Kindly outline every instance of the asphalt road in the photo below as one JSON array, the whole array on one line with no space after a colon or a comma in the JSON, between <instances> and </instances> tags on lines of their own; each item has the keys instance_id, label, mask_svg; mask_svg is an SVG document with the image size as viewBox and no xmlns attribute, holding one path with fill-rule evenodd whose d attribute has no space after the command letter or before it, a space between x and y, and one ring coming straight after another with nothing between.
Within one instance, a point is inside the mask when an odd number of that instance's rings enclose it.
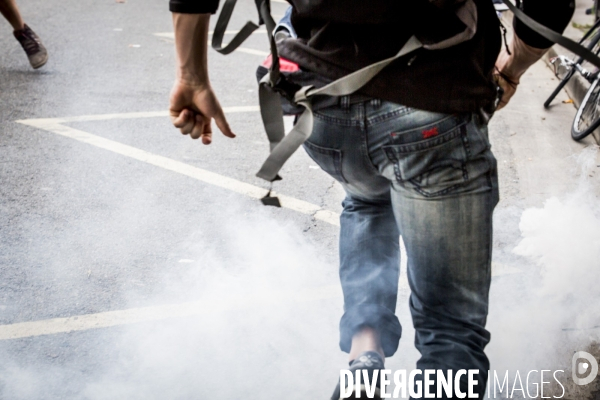
<instances>
[{"instance_id":1,"label":"asphalt road","mask_svg":"<svg viewBox=\"0 0 600 400\"><path fill-rule=\"evenodd\" d=\"M216 133L211 147L178 134L164 114L174 76L172 27L166 1L21 0L23 19L41 36L51 55L48 64L38 71L31 70L7 23L0 22L0 169L0 399L203 399L328 398L346 358L337 348L337 324L343 310L337 282L337 228L335 220L343 195L341 187L316 167L304 152L296 153L284 169L276 190L287 197L287 208L264 208L255 197L266 192L266 186L254 175L269 150L257 110L255 69L268 50L265 33L254 34L243 47L247 50L226 57L210 53L211 80L224 107L234 107L227 117L238 137L233 141ZM514 367L521 357L506 357L529 346L522 330L510 329L518 308L521 322L539 301L523 297L539 279L540 270L531 259L512 252L522 236L518 224L526 207L541 207L546 199L573 191L579 175L575 158L592 141L573 143L568 130L575 111L563 93L549 112L540 106L556 81L541 62L528 73L514 101L494 118L489 129L500 167L502 198L495 215L496 230L490 331L495 339L488 350L493 365ZM417 357L407 305L408 289L403 275L398 310L405 332L398 355L388 361L389 369L412 368ZM234 29L254 15L253 2L240 2L230 26ZM287 5L274 1L273 14L282 15ZM546 360L550 366L563 361L553 356Z\"/></svg>"}]
</instances>

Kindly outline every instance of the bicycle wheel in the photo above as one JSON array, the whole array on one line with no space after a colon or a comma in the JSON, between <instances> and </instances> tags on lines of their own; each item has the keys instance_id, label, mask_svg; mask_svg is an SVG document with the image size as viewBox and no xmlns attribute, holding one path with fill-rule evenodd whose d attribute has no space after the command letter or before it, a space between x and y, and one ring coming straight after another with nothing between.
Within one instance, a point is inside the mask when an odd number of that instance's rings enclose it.
<instances>
[{"instance_id":1,"label":"bicycle wheel","mask_svg":"<svg viewBox=\"0 0 600 400\"><path fill-rule=\"evenodd\" d=\"M600 51L600 20L598 20L583 37L579 42L580 44L588 49L597 55ZM580 57L577 61L578 64L582 65L582 67L588 70L595 68L592 64L586 61L581 58Z\"/></svg>"},{"instance_id":2,"label":"bicycle wheel","mask_svg":"<svg viewBox=\"0 0 600 400\"><path fill-rule=\"evenodd\" d=\"M584 138L593 132L600 124L600 75L593 81L577 111L571 131L571 135L574 140L578 141Z\"/></svg>"},{"instance_id":3,"label":"bicycle wheel","mask_svg":"<svg viewBox=\"0 0 600 400\"><path fill-rule=\"evenodd\" d=\"M574 68L571 68L564 78L561 81L551 94L543 104L544 108L549 108L549 107L551 103L554 99L560 92L568 82L574 74L575 70Z\"/></svg>"}]
</instances>

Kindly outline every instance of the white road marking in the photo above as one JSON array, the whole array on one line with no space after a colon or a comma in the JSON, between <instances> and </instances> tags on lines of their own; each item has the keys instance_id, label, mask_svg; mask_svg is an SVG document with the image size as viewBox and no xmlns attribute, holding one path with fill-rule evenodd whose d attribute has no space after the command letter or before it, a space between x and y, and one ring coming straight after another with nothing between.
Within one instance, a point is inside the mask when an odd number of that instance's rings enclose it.
<instances>
[{"instance_id":1,"label":"white road marking","mask_svg":"<svg viewBox=\"0 0 600 400\"><path fill-rule=\"evenodd\" d=\"M264 51L247 48L241 47L237 47L239 48L235 49L235 52L240 52L259 56L264 57L268 56L271 53Z\"/></svg>"},{"instance_id":2,"label":"white road marking","mask_svg":"<svg viewBox=\"0 0 600 400\"><path fill-rule=\"evenodd\" d=\"M251 34L266 34L267 32L267 30L263 29L257 29ZM240 30L226 30L225 33L226 34L234 35L240 32ZM208 31L209 35L213 35L214 33L214 31Z\"/></svg>"},{"instance_id":3,"label":"white road marking","mask_svg":"<svg viewBox=\"0 0 600 400\"><path fill-rule=\"evenodd\" d=\"M230 293L224 293L222 298L167 305L133 308L67 317L0 325L0 340L8 340L80 331L146 322L158 321L175 318L186 318L209 314L260 307L267 307L274 304L297 302L307 302L332 299L340 299L342 295L340 285L328 285L304 290L300 292L279 291L275 292L263 292L233 298ZM399 291L408 291L409 287L404 263L399 283ZM492 276L498 276L494 272Z\"/></svg>"},{"instance_id":4,"label":"white road marking","mask_svg":"<svg viewBox=\"0 0 600 400\"><path fill-rule=\"evenodd\" d=\"M6 325L0 325L0 340L15 339L79 331L145 322L157 321L174 318L183 318L257 307L267 307L274 304L306 302L328 299L341 298L341 288L337 285L332 285L306 289L298 292L282 291L262 292L235 296L228 292L222 292L222 297L185 303L117 310L62 318L57 318Z\"/></svg>"},{"instance_id":5,"label":"white road marking","mask_svg":"<svg viewBox=\"0 0 600 400\"><path fill-rule=\"evenodd\" d=\"M256 295L248 299L247 295L240 299L232 298L229 294L220 301L201 301L179 304L127 309L75 316L66 318L58 318L4 325L0 325L0 340L14 339L108 327L135 323L194 316L205 314L266 305L281 301L297 301L302 302L341 297L341 290L339 285L304 290L300 293L279 292ZM169 116L167 111L143 112L91 115L57 118L20 120L16 122L44 130L88 144L196 179L200 181L257 199L263 197L267 190L249 184L130 146L66 126L61 124L72 122L159 117ZM283 207L305 214L312 215L316 219L339 227L339 214L308 202L283 195L276 194L280 199ZM408 289L408 282L406 276L406 250L401 242L402 275L399 283L400 289ZM520 272L516 268L494 263L492 276L496 276ZM224 107L226 113L259 111L257 106ZM192 260L183 259L179 262L188 262Z\"/></svg>"},{"instance_id":6,"label":"white road marking","mask_svg":"<svg viewBox=\"0 0 600 400\"><path fill-rule=\"evenodd\" d=\"M238 47L235 51L249 54L261 56L265 57L269 55L270 53L266 51L257 50L249 48L243 47ZM155 36L172 40L174 40L174 32L164 32L162 33L154 33ZM231 34L236 33L240 31L231 30L233 31L226 31L226 33ZM265 33L267 32L262 30L258 30L253 33ZM209 46L211 43L209 40ZM208 32L211 33L213 32Z\"/></svg>"},{"instance_id":7,"label":"white road marking","mask_svg":"<svg viewBox=\"0 0 600 400\"><path fill-rule=\"evenodd\" d=\"M225 299L225 304L215 309L215 302L199 302L111 311L70 317L18 323L0 326L0 340L13 339L77 331L177 317L183 317L212 312L224 311L246 307L270 304L274 301L280 301L277 294L261 294L254 303L246 299L232 300ZM61 124L73 122L160 117L169 116L167 111L89 115L70 117L21 120L16 122L60 135L193 178L203 182L257 199L266 195L266 189L255 186L130 146L63 125ZM283 207L305 214L311 215L316 219L339 227L339 214L302 200L275 193L279 197ZM285 294L289 301L307 301L340 297L340 289L338 285L307 290L297 294ZM224 107L225 113L246 112L256 112L260 109L256 106ZM191 260L180 260L185 263Z\"/></svg>"},{"instance_id":8,"label":"white road marking","mask_svg":"<svg viewBox=\"0 0 600 400\"><path fill-rule=\"evenodd\" d=\"M175 36L174 37L174 32L160 32L152 34L158 37L166 38L174 40ZM232 35L236 34L240 32L240 30L227 30L226 29L225 34ZM257 29L251 34L266 34L267 32L266 30L262 29ZM213 36L214 32L215 31L209 31L208 34Z\"/></svg>"},{"instance_id":9,"label":"white road marking","mask_svg":"<svg viewBox=\"0 0 600 400\"><path fill-rule=\"evenodd\" d=\"M40 119L20 120L14 122L22 123L27 125L29 121L34 121L36 125L44 129L42 126L75 122L96 121L120 119L135 119L142 118L165 117L169 116L168 110L160 110L162 111L140 112L104 114L85 115L81 116ZM231 113L258 112L260 111L259 106L239 106L235 107L223 107L224 112L228 114Z\"/></svg>"},{"instance_id":10,"label":"white road marking","mask_svg":"<svg viewBox=\"0 0 600 400\"><path fill-rule=\"evenodd\" d=\"M161 111L157 112L114 114L90 115L75 117L20 120L15 122L34 127L63 136L119 154L134 159L202 181L209 184L257 199L261 198L266 194L267 189L259 187L178 161L95 135L62 124L67 122L94 121L133 118L161 117L168 116L168 112ZM320 206L288 196L273 192L280 199L282 207L308 215L312 215L315 219L334 225L339 226L339 215L331 211L322 209ZM224 109L225 113L258 111L258 107L251 106L247 107L230 107Z\"/></svg>"}]
</instances>

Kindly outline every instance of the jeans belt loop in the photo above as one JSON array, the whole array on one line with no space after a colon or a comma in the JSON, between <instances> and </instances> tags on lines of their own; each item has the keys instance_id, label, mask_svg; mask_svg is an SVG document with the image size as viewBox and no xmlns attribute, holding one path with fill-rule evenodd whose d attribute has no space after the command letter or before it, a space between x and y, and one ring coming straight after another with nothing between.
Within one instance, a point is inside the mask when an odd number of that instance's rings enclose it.
<instances>
[{"instance_id":1,"label":"jeans belt loop","mask_svg":"<svg viewBox=\"0 0 600 400\"><path fill-rule=\"evenodd\" d=\"M350 97L346 95L347 96L341 96L339 102L340 100L340 107L344 110L348 111L350 108L350 103L351 105L350 98Z\"/></svg>"}]
</instances>

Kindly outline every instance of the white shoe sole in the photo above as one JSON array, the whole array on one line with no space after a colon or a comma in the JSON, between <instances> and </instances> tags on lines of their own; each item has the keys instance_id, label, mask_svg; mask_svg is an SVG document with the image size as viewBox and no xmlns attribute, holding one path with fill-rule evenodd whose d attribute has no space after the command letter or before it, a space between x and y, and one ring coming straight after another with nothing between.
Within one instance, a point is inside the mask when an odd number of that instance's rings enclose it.
<instances>
[{"instance_id":1,"label":"white shoe sole","mask_svg":"<svg viewBox=\"0 0 600 400\"><path fill-rule=\"evenodd\" d=\"M39 62L35 64L31 64L31 65L33 69L37 69L43 66L47 63L48 59L48 54L46 53L44 58Z\"/></svg>"}]
</instances>

